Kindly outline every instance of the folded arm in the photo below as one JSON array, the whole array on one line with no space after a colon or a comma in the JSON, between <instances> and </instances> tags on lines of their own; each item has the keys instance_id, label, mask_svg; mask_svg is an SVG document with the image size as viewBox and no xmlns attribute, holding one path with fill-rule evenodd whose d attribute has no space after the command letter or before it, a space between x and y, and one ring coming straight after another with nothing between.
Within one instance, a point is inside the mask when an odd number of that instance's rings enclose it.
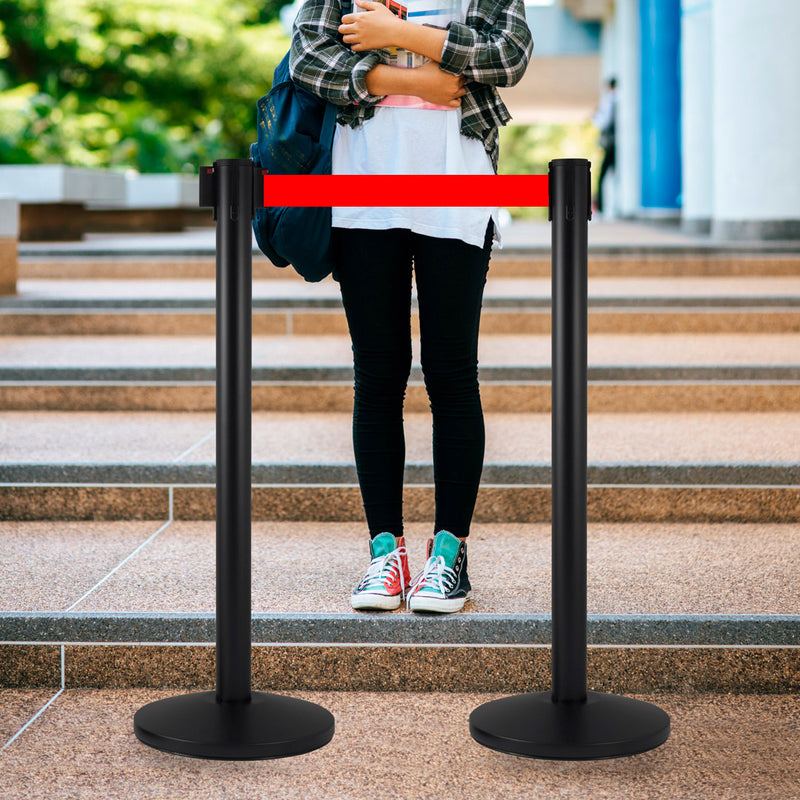
<instances>
[{"instance_id":1,"label":"folded arm","mask_svg":"<svg viewBox=\"0 0 800 800\"><path fill-rule=\"evenodd\" d=\"M440 68L453 74L463 74L468 81L500 86L513 86L522 78L529 62L533 47L533 40L526 21L523 0L473 0L472 9L477 1L481 8L480 18L487 21L479 30L460 22L452 21L446 27L446 37L440 59Z\"/></svg>"},{"instance_id":2,"label":"folded arm","mask_svg":"<svg viewBox=\"0 0 800 800\"><path fill-rule=\"evenodd\" d=\"M455 75L464 75L466 80L493 85L511 86L519 82L527 67L533 47L531 34L527 25L523 0L474 0L470 8L472 25L453 21L444 29L399 19L383 5L369 0L354 0L364 12L345 15L338 29L345 43L356 53L394 46L420 54L440 63L442 70Z\"/></svg>"},{"instance_id":3,"label":"folded arm","mask_svg":"<svg viewBox=\"0 0 800 800\"><path fill-rule=\"evenodd\" d=\"M354 103L364 106L374 106L389 94L417 95L432 103L458 107L465 92L463 76L441 71L436 64L430 63L414 69L406 69L382 64L379 51L355 52L340 41L338 34L340 23L340 3L327 0L306 0L295 21L290 52L289 66L292 79L298 85L336 105L344 106ZM394 15L381 6L394 19Z\"/></svg>"}]
</instances>

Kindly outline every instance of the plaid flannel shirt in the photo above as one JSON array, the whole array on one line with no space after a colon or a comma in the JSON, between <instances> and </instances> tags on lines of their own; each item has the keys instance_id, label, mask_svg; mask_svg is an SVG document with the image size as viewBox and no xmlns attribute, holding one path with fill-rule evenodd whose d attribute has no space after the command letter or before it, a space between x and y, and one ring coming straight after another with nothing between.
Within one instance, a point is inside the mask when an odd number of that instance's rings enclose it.
<instances>
[{"instance_id":1,"label":"plaid flannel shirt","mask_svg":"<svg viewBox=\"0 0 800 800\"><path fill-rule=\"evenodd\" d=\"M471 0L465 22L452 21L446 26L447 36L441 55L440 69L466 78L466 93L461 102L461 134L482 140L496 172L498 160L498 129L512 118L494 87L514 85L521 79L527 67L533 47L531 33L527 25L523 0ZM384 97L369 94L366 85L366 74L382 60L378 51L354 52L344 43L338 31L342 14L341 0L305 0L294 23L290 52L290 74L295 83L316 95L340 107L336 121L354 128L374 115L376 106Z\"/></svg>"}]
</instances>

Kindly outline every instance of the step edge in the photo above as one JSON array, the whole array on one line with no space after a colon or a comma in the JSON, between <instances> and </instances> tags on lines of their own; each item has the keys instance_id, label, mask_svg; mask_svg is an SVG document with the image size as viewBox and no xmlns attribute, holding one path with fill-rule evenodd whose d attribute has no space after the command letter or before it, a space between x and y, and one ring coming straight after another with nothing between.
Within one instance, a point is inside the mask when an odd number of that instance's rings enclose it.
<instances>
[{"instance_id":1,"label":"step edge","mask_svg":"<svg viewBox=\"0 0 800 800\"><path fill-rule=\"evenodd\" d=\"M420 618L408 613L388 617L350 613L278 613L254 612L252 644L342 645L349 644L507 645L549 645L551 641L551 617L544 614L470 614L439 618ZM800 647L800 615L770 614L663 614L589 614L587 618L587 643L595 646L715 646ZM155 612L24 612L0 612L0 644L108 644L112 643L161 644L209 643L214 641L215 614L208 612L163 613Z\"/></svg>"}]
</instances>

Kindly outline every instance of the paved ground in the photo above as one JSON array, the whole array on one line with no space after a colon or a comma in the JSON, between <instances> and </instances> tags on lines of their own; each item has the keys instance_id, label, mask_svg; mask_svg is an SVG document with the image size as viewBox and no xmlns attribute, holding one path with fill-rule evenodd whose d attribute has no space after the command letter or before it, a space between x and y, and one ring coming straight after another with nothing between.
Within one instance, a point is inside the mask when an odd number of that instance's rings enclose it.
<instances>
[{"instance_id":1,"label":"paved ground","mask_svg":"<svg viewBox=\"0 0 800 800\"><path fill-rule=\"evenodd\" d=\"M134 253L155 248L166 251L188 249L213 249L215 233L213 227L186 230L180 233L130 234L86 234L82 242L50 243L22 243L20 253L34 251L41 253L48 252L91 251L102 252L111 249ZM683 233L675 226L667 224L661 225L641 221L607 220L596 214L589 224L589 245L612 246L706 246L714 243L709 236L690 236ZM549 247L551 242L551 227L549 222L542 220L531 221L527 220L513 222L501 228L504 248L529 247ZM787 243L757 242L759 247L765 249Z\"/></svg>"},{"instance_id":2,"label":"paved ground","mask_svg":"<svg viewBox=\"0 0 800 800\"><path fill-rule=\"evenodd\" d=\"M251 762L226 762L189 759L150 749L134 738L132 716L144 704L177 693L173 691L69 690L57 697L50 707L3 752L0 761L4 780L0 792L1 800L115 800L199 800L212 799L349 800L487 800L565 800L661 800L794 800L800 796L797 766L800 761L800 698L793 696L668 695L640 697L661 706L671 717L672 735L662 747L639 756L595 762L555 762L524 759L485 749L470 738L467 721L472 709L500 695L385 693L292 693L327 707L337 720L333 741L318 751L289 759ZM15 709L17 721L41 706L41 692L0 691L1 707Z\"/></svg>"},{"instance_id":3,"label":"paved ground","mask_svg":"<svg viewBox=\"0 0 800 800\"><path fill-rule=\"evenodd\" d=\"M800 549L800 524L671 523L593 524L589 524L588 612L592 614L795 614L800 593L800 568L795 555ZM0 525L0 561L17 565L0 588L0 612L16 611L143 612L214 612L215 530L214 521L160 522L58 522L5 522ZM356 523L258 522L253 524L253 612L351 613L349 595L368 563L366 526ZM549 613L551 601L550 574L551 524L474 524L470 537L469 564L473 590L466 613ZM412 575L423 566L426 539L432 534L432 523L407 523L406 536Z\"/></svg>"},{"instance_id":4,"label":"paved ground","mask_svg":"<svg viewBox=\"0 0 800 800\"><path fill-rule=\"evenodd\" d=\"M10 463L92 463L213 463L215 452L213 413L162 412L9 412L0 414L0 435L4 439L3 460ZM588 463L673 464L781 464L793 468L800 460L800 412L758 413L589 414L588 421ZM344 412L328 413L258 412L253 414L253 463L333 465L353 463L350 414ZM485 414L486 434L485 464L542 464L551 460L551 420L549 414ZM430 463L432 456L430 413L405 413L406 464Z\"/></svg>"},{"instance_id":5,"label":"paved ground","mask_svg":"<svg viewBox=\"0 0 800 800\"><path fill-rule=\"evenodd\" d=\"M588 338L588 366L663 366L696 365L715 366L797 365L800 360L800 334L707 334L701 335L661 334L596 334ZM0 367L9 369L26 367L213 367L215 363L215 341L213 337L187 336L173 337L166 347L163 336L6 336L0 347ZM352 368L352 349L348 336L254 336L253 341L253 367L335 367ZM552 345L550 335L530 335L521 336L486 336L479 341L479 362L481 367L506 366L550 366ZM414 365L419 367L419 341L413 338Z\"/></svg>"},{"instance_id":6,"label":"paved ground","mask_svg":"<svg viewBox=\"0 0 800 800\"><path fill-rule=\"evenodd\" d=\"M103 250L110 247L130 249L132 253L139 249L146 250L155 247L172 250L213 247L215 234L213 227L187 230L181 233L127 234L86 234L82 242L68 243L37 243L23 244L21 252L31 249L42 251L47 249L58 250ZM707 241L707 237L691 237L683 234L675 228L636 222L614 221L603 220L598 217L590 222L591 240L597 244L653 244L657 245L688 244ZM551 235L550 223L546 221L519 221L503 227L502 232L504 246L549 246Z\"/></svg>"}]
</instances>

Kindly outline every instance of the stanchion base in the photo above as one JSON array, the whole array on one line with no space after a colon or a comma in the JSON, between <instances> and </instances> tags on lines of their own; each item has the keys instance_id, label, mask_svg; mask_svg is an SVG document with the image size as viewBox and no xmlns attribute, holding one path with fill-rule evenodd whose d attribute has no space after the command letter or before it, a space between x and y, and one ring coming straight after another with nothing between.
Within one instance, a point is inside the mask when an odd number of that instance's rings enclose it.
<instances>
[{"instance_id":1,"label":"stanchion base","mask_svg":"<svg viewBox=\"0 0 800 800\"><path fill-rule=\"evenodd\" d=\"M652 749L666 741L670 732L670 718L663 710L654 705L626 697L589 691L585 703L554 703L550 691L513 696L490 702L476 708L470 716L470 733L477 742L491 749L527 757L568 760L592 760L632 755Z\"/></svg>"},{"instance_id":2,"label":"stanchion base","mask_svg":"<svg viewBox=\"0 0 800 800\"><path fill-rule=\"evenodd\" d=\"M334 717L328 710L314 703L270 693L252 692L250 702L222 703L217 701L214 691L172 697L151 703L138 710L134 717L134 732L142 742L154 748L177 754L207 759L253 760L299 755L322 747L332 739L334 732Z\"/></svg>"}]
</instances>

